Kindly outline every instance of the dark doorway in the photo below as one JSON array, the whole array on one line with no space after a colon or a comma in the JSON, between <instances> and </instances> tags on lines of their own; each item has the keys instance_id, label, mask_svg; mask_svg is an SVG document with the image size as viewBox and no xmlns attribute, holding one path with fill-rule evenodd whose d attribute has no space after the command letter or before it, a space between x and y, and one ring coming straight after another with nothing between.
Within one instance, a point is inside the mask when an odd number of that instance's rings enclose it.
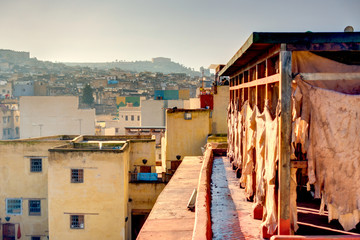
<instances>
[{"instance_id":1,"label":"dark doorway","mask_svg":"<svg viewBox=\"0 0 360 240\"><path fill-rule=\"evenodd\" d=\"M132 239L135 240L137 237L141 229L147 218L149 214L150 213L145 213L141 214L137 213L134 214L133 212L131 221L132 223Z\"/></svg>"},{"instance_id":2,"label":"dark doorway","mask_svg":"<svg viewBox=\"0 0 360 240\"><path fill-rule=\"evenodd\" d=\"M143 173L151 173L151 166L140 166L140 172Z\"/></svg>"},{"instance_id":3,"label":"dark doorway","mask_svg":"<svg viewBox=\"0 0 360 240\"><path fill-rule=\"evenodd\" d=\"M3 240L15 240L15 224L7 223L2 225L3 227Z\"/></svg>"}]
</instances>

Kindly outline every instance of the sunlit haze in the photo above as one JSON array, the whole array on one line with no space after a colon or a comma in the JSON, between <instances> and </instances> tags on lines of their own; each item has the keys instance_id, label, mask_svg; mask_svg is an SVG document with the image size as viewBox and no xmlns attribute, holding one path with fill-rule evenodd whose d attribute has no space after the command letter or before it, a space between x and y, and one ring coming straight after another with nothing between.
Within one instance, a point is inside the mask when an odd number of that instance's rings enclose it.
<instances>
[{"instance_id":1,"label":"sunlit haze","mask_svg":"<svg viewBox=\"0 0 360 240\"><path fill-rule=\"evenodd\" d=\"M31 52L31 56L43 60L63 62L92 62L149 60L154 57L167 57L186 66L198 70L200 66L208 66L213 63L226 63L241 46L252 32L261 31L275 32L279 31L300 32L308 31L319 32L333 31L342 32L346 26L352 25L356 31L360 31L360 0L327 0L315 1L311 0L297 1L280 0L276 1L252 1L230 0L221 1L209 0L184 0L180 1L168 0L133 0L129 1L119 0L74 0L53 1L45 0L0 0L0 27L1 31L0 48Z\"/></svg>"}]
</instances>

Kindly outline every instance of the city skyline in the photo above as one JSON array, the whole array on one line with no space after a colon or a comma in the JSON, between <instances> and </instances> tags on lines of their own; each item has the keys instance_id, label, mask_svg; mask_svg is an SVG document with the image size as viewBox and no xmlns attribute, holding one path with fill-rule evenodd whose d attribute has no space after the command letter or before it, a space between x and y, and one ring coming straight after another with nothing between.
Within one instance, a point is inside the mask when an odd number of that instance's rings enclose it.
<instances>
[{"instance_id":1,"label":"city skyline","mask_svg":"<svg viewBox=\"0 0 360 240\"><path fill-rule=\"evenodd\" d=\"M292 2L282 0L272 1L260 1L252 2L229 0L220 3L214 0L182 1L177 2L160 0L148 1L141 0L129 1L120 1L110 0L99 2L94 0L64 1L25 0L13 1L5 0L0 2L0 26L2 30L0 41L0 48L30 52L31 56L41 60L46 60L56 62L100 62L150 60L154 57L168 57L174 61L197 70L202 66L207 67L213 63L220 63L225 64L239 48L252 32L342 32L346 26L352 25L356 32L360 30L360 15L358 11L360 4L358 0L339 1L331 0Z\"/></svg>"}]
</instances>

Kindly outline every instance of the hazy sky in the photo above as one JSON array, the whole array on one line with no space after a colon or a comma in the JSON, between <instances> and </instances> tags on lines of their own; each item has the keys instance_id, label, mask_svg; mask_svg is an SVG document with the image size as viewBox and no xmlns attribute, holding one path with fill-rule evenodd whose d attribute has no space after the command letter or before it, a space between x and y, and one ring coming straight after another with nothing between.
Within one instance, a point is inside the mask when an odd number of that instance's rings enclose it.
<instances>
[{"instance_id":1,"label":"hazy sky","mask_svg":"<svg viewBox=\"0 0 360 240\"><path fill-rule=\"evenodd\" d=\"M129 61L138 60L149 60L153 57L167 57L188 67L192 67L198 70L201 65L207 67L212 63L227 63L252 32L303 31L342 31L348 25L352 25L356 31L360 31L360 0L247 0L88 0L0 0L0 49L10 49L20 51L29 51L32 57L36 57L40 60L79 62L84 62L125 60Z\"/></svg>"}]
</instances>

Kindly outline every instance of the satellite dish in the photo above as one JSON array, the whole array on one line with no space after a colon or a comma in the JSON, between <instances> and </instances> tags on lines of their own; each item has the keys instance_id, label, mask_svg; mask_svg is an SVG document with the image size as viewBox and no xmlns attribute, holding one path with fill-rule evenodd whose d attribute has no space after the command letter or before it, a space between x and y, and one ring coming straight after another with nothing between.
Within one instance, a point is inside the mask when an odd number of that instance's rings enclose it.
<instances>
[{"instance_id":1,"label":"satellite dish","mask_svg":"<svg viewBox=\"0 0 360 240\"><path fill-rule=\"evenodd\" d=\"M351 26L347 26L344 30L344 32L354 32L354 28Z\"/></svg>"}]
</instances>

